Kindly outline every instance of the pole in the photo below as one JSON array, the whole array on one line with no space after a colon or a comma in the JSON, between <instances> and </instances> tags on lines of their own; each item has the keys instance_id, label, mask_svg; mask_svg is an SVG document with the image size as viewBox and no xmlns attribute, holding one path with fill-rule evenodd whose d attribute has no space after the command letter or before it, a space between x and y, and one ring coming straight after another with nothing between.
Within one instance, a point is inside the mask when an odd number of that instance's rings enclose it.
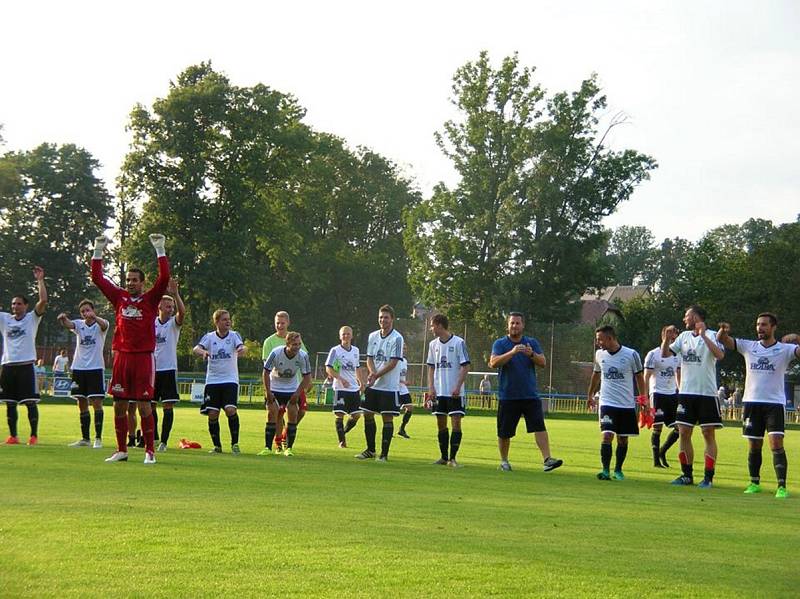
<instances>
[{"instance_id":1,"label":"pole","mask_svg":"<svg viewBox=\"0 0 800 599\"><path fill-rule=\"evenodd\" d=\"M549 393L552 397L553 385L552 387L553 377L553 366L554 344L554 319L551 323L550 355L549 362Z\"/></svg>"},{"instance_id":2,"label":"pole","mask_svg":"<svg viewBox=\"0 0 800 599\"><path fill-rule=\"evenodd\" d=\"M423 316L423 341L422 354L420 368L420 381L419 386L423 387L427 385L424 384L425 378L425 364L426 360L425 351L427 347L427 330L428 318L426 313L424 311Z\"/></svg>"}]
</instances>

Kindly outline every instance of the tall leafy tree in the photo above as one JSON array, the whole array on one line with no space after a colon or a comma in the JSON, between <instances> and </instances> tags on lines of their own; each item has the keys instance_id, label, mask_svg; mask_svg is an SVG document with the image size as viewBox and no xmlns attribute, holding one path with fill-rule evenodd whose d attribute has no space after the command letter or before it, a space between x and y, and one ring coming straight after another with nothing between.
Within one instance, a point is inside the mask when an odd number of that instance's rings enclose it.
<instances>
[{"instance_id":1,"label":"tall leafy tree","mask_svg":"<svg viewBox=\"0 0 800 599\"><path fill-rule=\"evenodd\" d=\"M520 66L516 55L505 58L498 69L493 68L485 51L478 58L457 70L453 82L453 102L461 116L448 122L436 137L441 150L451 159L461 179L453 190L440 183L434 190L432 197L410 212L404 238L411 258L411 286L422 299L460 318L473 319L488 327L505 309L518 308L546 319L570 319L577 309L573 302L587 287L603 285L609 275L600 254L606 238L600 219L612 213L657 166L652 158L632 150L614 151L607 147L608 133L625 120L617 117L601 127L601 115L607 104L594 75L582 82L577 92L548 95L533 79L533 69Z\"/></svg>"},{"instance_id":2,"label":"tall leafy tree","mask_svg":"<svg viewBox=\"0 0 800 599\"><path fill-rule=\"evenodd\" d=\"M612 282L621 285L644 284L652 285L658 276L655 268L657 257L654 245L655 240L649 229L643 226L631 226L623 225L613 231L610 239L608 251L608 260L612 270Z\"/></svg>"}]
</instances>

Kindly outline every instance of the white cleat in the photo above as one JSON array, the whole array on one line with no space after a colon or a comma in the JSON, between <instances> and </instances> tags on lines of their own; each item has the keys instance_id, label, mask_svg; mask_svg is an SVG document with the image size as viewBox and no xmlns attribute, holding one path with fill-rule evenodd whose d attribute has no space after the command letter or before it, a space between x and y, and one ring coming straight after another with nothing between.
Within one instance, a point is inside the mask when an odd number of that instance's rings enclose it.
<instances>
[{"instance_id":1,"label":"white cleat","mask_svg":"<svg viewBox=\"0 0 800 599\"><path fill-rule=\"evenodd\" d=\"M157 448L157 452L165 452L167 451L167 447L166 443L162 442L160 442Z\"/></svg>"},{"instance_id":2,"label":"white cleat","mask_svg":"<svg viewBox=\"0 0 800 599\"><path fill-rule=\"evenodd\" d=\"M103 448L103 444L101 439L99 438L95 438L92 447L94 449L99 449Z\"/></svg>"},{"instance_id":3,"label":"white cleat","mask_svg":"<svg viewBox=\"0 0 800 599\"><path fill-rule=\"evenodd\" d=\"M81 439L72 443L68 444L68 447L87 447L91 445L90 441L86 439Z\"/></svg>"},{"instance_id":4,"label":"white cleat","mask_svg":"<svg viewBox=\"0 0 800 599\"><path fill-rule=\"evenodd\" d=\"M149 451L145 452L144 464L155 464L156 462L155 456L153 452Z\"/></svg>"},{"instance_id":5,"label":"white cleat","mask_svg":"<svg viewBox=\"0 0 800 599\"><path fill-rule=\"evenodd\" d=\"M128 461L128 452L123 452L117 451L110 456L110 457L105 459L105 462L113 462Z\"/></svg>"}]
</instances>

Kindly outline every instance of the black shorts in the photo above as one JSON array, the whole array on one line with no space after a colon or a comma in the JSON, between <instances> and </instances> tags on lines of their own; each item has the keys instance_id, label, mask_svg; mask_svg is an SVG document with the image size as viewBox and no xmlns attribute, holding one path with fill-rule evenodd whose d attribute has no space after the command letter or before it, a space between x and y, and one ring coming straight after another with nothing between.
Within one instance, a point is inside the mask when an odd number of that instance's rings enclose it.
<instances>
[{"instance_id":1,"label":"black shorts","mask_svg":"<svg viewBox=\"0 0 800 599\"><path fill-rule=\"evenodd\" d=\"M509 439L515 436L516 431L520 418L524 416L528 433L546 431L541 399L523 399L521 400L500 400L497 414L497 437L505 439Z\"/></svg>"},{"instance_id":2,"label":"black shorts","mask_svg":"<svg viewBox=\"0 0 800 599\"><path fill-rule=\"evenodd\" d=\"M722 428L723 426L718 404L715 396L711 396L688 394L678 394L676 409L676 416L675 423L679 425L690 426L694 426L698 424L702 427L709 427Z\"/></svg>"},{"instance_id":3,"label":"black shorts","mask_svg":"<svg viewBox=\"0 0 800 599\"><path fill-rule=\"evenodd\" d=\"M285 392L273 391L272 393L276 400L276 401L281 408L285 408L289 404L291 397L297 392ZM299 396L297 404L299 408Z\"/></svg>"},{"instance_id":4,"label":"black shorts","mask_svg":"<svg viewBox=\"0 0 800 599\"><path fill-rule=\"evenodd\" d=\"M610 432L622 437L639 436L639 431L635 408L624 408L612 406L601 405L599 411L599 422L601 432Z\"/></svg>"},{"instance_id":5,"label":"black shorts","mask_svg":"<svg viewBox=\"0 0 800 599\"><path fill-rule=\"evenodd\" d=\"M410 393L407 393L399 395L399 405L402 406L413 405L413 402Z\"/></svg>"},{"instance_id":6,"label":"black shorts","mask_svg":"<svg viewBox=\"0 0 800 599\"><path fill-rule=\"evenodd\" d=\"M765 431L772 435L779 435L783 436L785 433L785 407L781 404L762 402L744 402L743 407L743 425L742 436L751 439L763 439Z\"/></svg>"},{"instance_id":7,"label":"black shorts","mask_svg":"<svg viewBox=\"0 0 800 599\"><path fill-rule=\"evenodd\" d=\"M177 384L177 372L174 370L168 370L164 371L155 371L155 378L153 402L161 401L163 403L175 403L180 401L180 397Z\"/></svg>"},{"instance_id":8,"label":"black shorts","mask_svg":"<svg viewBox=\"0 0 800 599\"><path fill-rule=\"evenodd\" d=\"M4 365L0 374L0 401L8 403L39 403L39 394L37 394L35 373L33 364L23 364L19 365Z\"/></svg>"},{"instance_id":9,"label":"black shorts","mask_svg":"<svg viewBox=\"0 0 800 599\"><path fill-rule=\"evenodd\" d=\"M668 427L674 427L676 418L676 412L678 393L670 394L653 393L653 400L655 412L654 424L662 424Z\"/></svg>"},{"instance_id":10,"label":"black shorts","mask_svg":"<svg viewBox=\"0 0 800 599\"><path fill-rule=\"evenodd\" d=\"M433 405L432 414L435 415L459 415L464 416L466 413L466 399L463 397L437 396Z\"/></svg>"},{"instance_id":11,"label":"black shorts","mask_svg":"<svg viewBox=\"0 0 800 599\"><path fill-rule=\"evenodd\" d=\"M218 412L230 407L236 408L238 404L238 384L234 383L220 383L216 384L205 384L204 399L200 409L200 414L206 414L210 412Z\"/></svg>"},{"instance_id":12,"label":"black shorts","mask_svg":"<svg viewBox=\"0 0 800 599\"><path fill-rule=\"evenodd\" d=\"M347 414L351 415L361 413L361 399L359 391L334 390L333 412L336 414Z\"/></svg>"},{"instance_id":13,"label":"black shorts","mask_svg":"<svg viewBox=\"0 0 800 599\"><path fill-rule=\"evenodd\" d=\"M72 377L73 384L71 394L73 398L78 399L105 397L105 388L104 371L101 369L93 370L72 370Z\"/></svg>"},{"instance_id":14,"label":"black shorts","mask_svg":"<svg viewBox=\"0 0 800 599\"><path fill-rule=\"evenodd\" d=\"M375 413L399 415L400 411L399 396L397 392L378 390L368 387L365 391L365 398L362 404L362 411L368 413Z\"/></svg>"}]
</instances>

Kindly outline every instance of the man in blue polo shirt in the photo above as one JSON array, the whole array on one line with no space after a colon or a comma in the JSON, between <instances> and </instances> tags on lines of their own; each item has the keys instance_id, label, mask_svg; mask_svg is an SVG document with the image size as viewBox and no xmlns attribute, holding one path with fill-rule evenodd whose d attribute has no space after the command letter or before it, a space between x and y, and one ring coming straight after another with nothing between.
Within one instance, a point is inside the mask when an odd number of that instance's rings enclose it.
<instances>
[{"instance_id":1,"label":"man in blue polo shirt","mask_svg":"<svg viewBox=\"0 0 800 599\"><path fill-rule=\"evenodd\" d=\"M494 342L488 367L499 369L499 405L497 415L498 446L501 459L500 469L504 471L512 471L508 456L511 439L515 434L520 418L524 416L527 432L534 433L536 443L542 454L544 471L549 472L561 466L563 461L550 456L549 437L545 426L541 399L538 395L536 380L535 367L545 368L546 359L537 339L523 335L525 322L523 314L519 312L510 312L507 321L508 335Z\"/></svg>"}]
</instances>

